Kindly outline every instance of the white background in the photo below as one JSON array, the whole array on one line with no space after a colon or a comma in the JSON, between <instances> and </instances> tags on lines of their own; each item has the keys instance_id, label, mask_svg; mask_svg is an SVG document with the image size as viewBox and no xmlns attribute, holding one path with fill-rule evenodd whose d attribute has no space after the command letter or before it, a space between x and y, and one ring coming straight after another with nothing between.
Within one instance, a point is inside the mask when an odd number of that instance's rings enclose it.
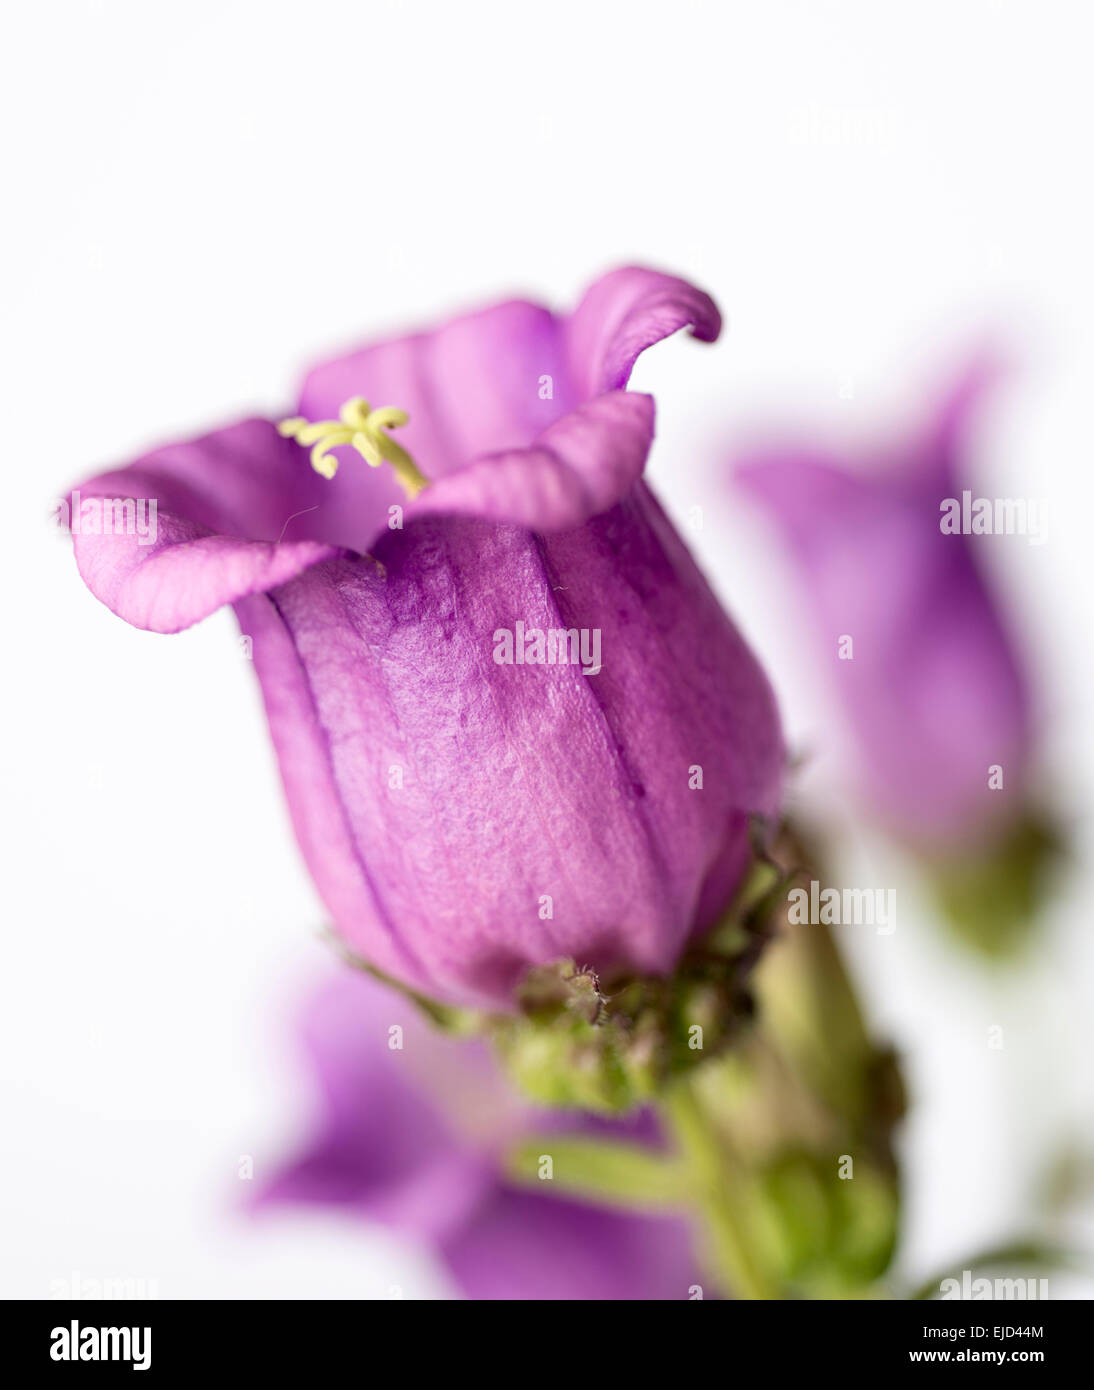
<instances>
[{"instance_id":1,"label":"white background","mask_svg":"<svg viewBox=\"0 0 1094 1390\"><path fill-rule=\"evenodd\" d=\"M634 260L680 271L716 294L729 328L715 350L678 340L646 356L634 382L659 396L652 478L676 516L700 501L708 526L693 542L713 580L775 674L795 746L812 747L822 716L782 570L751 516L721 498L718 455L734 432L769 418L869 430L906 416L960 351L986 330L1003 334L1022 366L982 432L980 472L997 495L1048 497L1054 511L1047 545L1008 542L997 554L1045 698L1046 778L1070 814L1077 858L1034 959L997 979L945 952L896 861L864 831L847 838L846 862L899 887L897 933L849 943L873 1019L903 1048L914 1106L903 1137L909 1180L904 1268L913 1278L1030 1225L1040 1167L1089 1114L1091 950L1089 652L1094 276L1091 267L1089 8L1080 3L496 3L75 3L5 8L2 40L4 413L3 955L0 959L0 1295L38 1297L72 1276L155 1281L160 1296L424 1294L449 1288L424 1253L321 1217L285 1217L258 1227L237 1217L239 1155L267 1164L302 1127L308 1087L294 1060L285 1017L325 967L320 908L292 844L252 674L227 613L172 639L129 630L86 592L48 512L64 485L151 445L248 411L277 412L314 355L516 290L566 306L600 270ZM823 758L807 780L818 805L826 785ZM1004 1052L986 1047L991 1023L1006 1026Z\"/></svg>"}]
</instances>

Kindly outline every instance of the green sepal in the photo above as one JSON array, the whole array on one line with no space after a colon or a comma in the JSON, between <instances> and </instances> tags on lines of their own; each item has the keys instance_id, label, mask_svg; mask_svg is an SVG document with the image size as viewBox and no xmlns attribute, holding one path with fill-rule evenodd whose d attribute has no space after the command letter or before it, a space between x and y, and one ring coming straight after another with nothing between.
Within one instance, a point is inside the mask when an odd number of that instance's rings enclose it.
<instances>
[{"instance_id":1,"label":"green sepal","mask_svg":"<svg viewBox=\"0 0 1094 1390\"><path fill-rule=\"evenodd\" d=\"M1045 818L1033 812L1019 820L1001 840L982 850L931 862L927 873L938 905L957 939L980 955L999 961L1016 956L1029 944L1034 924L1065 849L1058 830Z\"/></svg>"},{"instance_id":2,"label":"green sepal","mask_svg":"<svg viewBox=\"0 0 1094 1390\"><path fill-rule=\"evenodd\" d=\"M623 1112L654 1099L672 1076L685 1072L723 1050L752 1015L752 1003L733 958L708 956L683 963L671 980L644 978L620 981L608 992L595 974L567 960L531 970L520 991L520 1013L493 1020L491 1030L498 1053L515 1083L544 1105L607 1112Z\"/></svg>"}]
</instances>

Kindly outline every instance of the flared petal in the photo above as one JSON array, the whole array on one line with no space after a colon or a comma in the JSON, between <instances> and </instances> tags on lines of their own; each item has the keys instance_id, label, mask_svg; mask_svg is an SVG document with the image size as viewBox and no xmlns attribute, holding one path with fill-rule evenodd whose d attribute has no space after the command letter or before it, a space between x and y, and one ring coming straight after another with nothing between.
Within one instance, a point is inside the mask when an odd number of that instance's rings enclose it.
<instances>
[{"instance_id":1,"label":"flared petal","mask_svg":"<svg viewBox=\"0 0 1094 1390\"><path fill-rule=\"evenodd\" d=\"M114 612L137 627L165 633L180 631L227 603L283 583L315 563L337 553L337 547L309 537L308 516L325 501L319 477L300 467L299 451L266 421L253 419L148 454L129 466L95 477L70 494L68 506L77 567L92 592Z\"/></svg>"},{"instance_id":2,"label":"flared petal","mask_svg":"<svg viewBox=\"0 0 1094 1390\"><path fill-rule=\"evenodd\" d=\"M335 418L344 401L362 395L373 407L396 406L409 414L409 423L394 434L430 480L441 480L482 456L526 449L539 434L579 403L569 386L560 319L544 307L514 299L456 318L432 330L374 344L317 366L305 377L298 412L309 419ZM329 486L334 504L326 514L329 538L366 551L386 521L389 506L406 506L406 497L389 468L369 468L351 447L332 451L341 467Z\"/></svg>"},{"instance_id":3,"label":"flared petal","mask_svg":"<svg viewBox=\"0 0 1094 1390\"><path fill-rule=\"evenodd\" d=\"M641 473L652 436L652 401L620 392L639 351L686 324L705 340L716 336L720 320L710 298L681 280L633 268L606 276L592 287L571 319L524 300L510 300L451 320L431 330L374 344L319 365L306 376L296 413L312 421L335 419L346 400L363 395L374 407L396 406L410 415L397 437L433 484L413 507L422 514L471 515L549 531L572 526L613 505ZM273 423L254 419L161 449L80 486L81 500L93 509L106 498L157 503L156 538L73 527L79 571L99 598L132 624L160 632L178 631L225 604L268 589L342 548L365 554L409 506L390 467L370 468L350 444L332 451L340 466L334 479L322 479L311 469L307 448L279 436Z\"/></svg>"},{"instance_id":4,"label":"flared petal","mask_svg":"<svg viewBox=\"0 0 1094 1390\"><path fill-rule=\"evenodd\" d=\"M551 530L574 524L613 504L643 468L652 428L652 403L619 398L640 352L685 326L704 342L716 339L721 319L711 298L684 281L651 270L632 268L607 274L588 290L575 313L567 318L524 300L511 300L452 320L437 329L372 345L317 366L306 376L298 412L309 419L334 418L345 400L361 395L374 406L396 405L411 417L397 437L433 484L416 504L423 512L469 514ZM367 468L349 446L332 451L342 466L331 484L335 505L325 511L325 538L366 551L387 523L390 508L406 501L390 470Z\"/></svg>"},{"instance_id":5,"label":"flared petal","mask_svg":"<svg viewBox=\"0 0 1094 1390\"><path fill-rule=\"evenodd\" d=\"M654 404L651 396L618 390L582 405L547 428L529 448L482 456L426 489L408 509L409 518L424 515L463 515L512 524L543 533L575 527L618 502L641 476L653 437Z\"/></svg>"},{"instance_id":6,"label":"flared petal","mask_svg":"<svg viewBox=\"0 0 1094 1390\"><path fill-rule=\"evenodd\" d=\"M641 267L627 267L610 272L592 284L567 324L567 349L574 387L581 400L625 387L638 356L649 347L685 327L700 341L712 342L719 336L722 318L712 298L682 279Z\"/></svg>"}]
</instances>

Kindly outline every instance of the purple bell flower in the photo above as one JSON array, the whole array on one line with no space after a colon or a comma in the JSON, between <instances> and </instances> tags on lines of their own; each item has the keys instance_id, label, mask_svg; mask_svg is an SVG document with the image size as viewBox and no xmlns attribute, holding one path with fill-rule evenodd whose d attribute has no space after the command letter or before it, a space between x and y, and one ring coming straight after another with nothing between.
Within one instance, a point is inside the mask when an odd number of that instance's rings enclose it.
<instances>
[{"instance_id":1,"label":"purple bell flower","mask_svg":"<svg viewBox=\"0 0 1094 1390\"><path fill-rule=\"evenodd\" d=\"M916 431L856 461L843 451L807 441L752 450L737 461L736 479L766 510L781 535L801 586L822 669L831 678L845 722L850 768L865 807L890 831L925 856L943 859L975 854L1008 834L1028 804L1032 737L1031 700L1027 679L1002 609L984 573L984 547L1001 543L997 537L964 533L952 520L970 486L965 472L966 436L974 410L998 372L994 362L978 357L954 380Z\"/></svg>"},{"instance_id":2,"label":"purple bell flower","mask_svg":"<svg viewBox=\"0 0 1094 1390\"><path fill-rule=\"evenodd\" d=\"M682 327L710 342L721 326L713 301L683 281L644 269L621 269L595 282L569 317L514 300L320 364L306 376L296 417L281 424L253 418L160 450L82 485L70 504L77 565L91 590L134 626L172 633L231 603L250 639L298 840L340 937L360 956L395 979L448 1003L512 1008L514 987L528 967L571 956L601 972L669 973L690 939L715 923L749 864L753 818L771 821L778 812L784 749L770 685L641 477L654 430L653 398L624 389L638 354ZM131 514L157 525L128 526Z\"/></svg>"}]
</instances>

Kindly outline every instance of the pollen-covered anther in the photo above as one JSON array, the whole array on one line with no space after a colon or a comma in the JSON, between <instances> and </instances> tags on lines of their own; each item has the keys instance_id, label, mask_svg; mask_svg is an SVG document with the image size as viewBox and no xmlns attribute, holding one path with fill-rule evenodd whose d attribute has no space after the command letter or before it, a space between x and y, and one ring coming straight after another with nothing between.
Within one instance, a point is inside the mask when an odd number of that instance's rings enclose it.
<instances>
[{"instance_id":1,"label":"pollen-covered anther","mask_svg":"<svg viewBox=\"0 0 1094 1390\"><path fill-rule=\"evenodd\" d=\"M353 446L371 467L379 467L384 461L391 465L399 482L410 498L414 498L428 483L408 452L385 432L406 425L409 418L405 411L394 407L381 407L374 410L365 398L353 397L340 407L338 420L311 422L300 416L279 422L277 429L282 436L296 439L302 445L311 447L311 466L327 479L334 478L339 461L330 454L332 449L345 445Z\"/></svg>"}]
</instances>

